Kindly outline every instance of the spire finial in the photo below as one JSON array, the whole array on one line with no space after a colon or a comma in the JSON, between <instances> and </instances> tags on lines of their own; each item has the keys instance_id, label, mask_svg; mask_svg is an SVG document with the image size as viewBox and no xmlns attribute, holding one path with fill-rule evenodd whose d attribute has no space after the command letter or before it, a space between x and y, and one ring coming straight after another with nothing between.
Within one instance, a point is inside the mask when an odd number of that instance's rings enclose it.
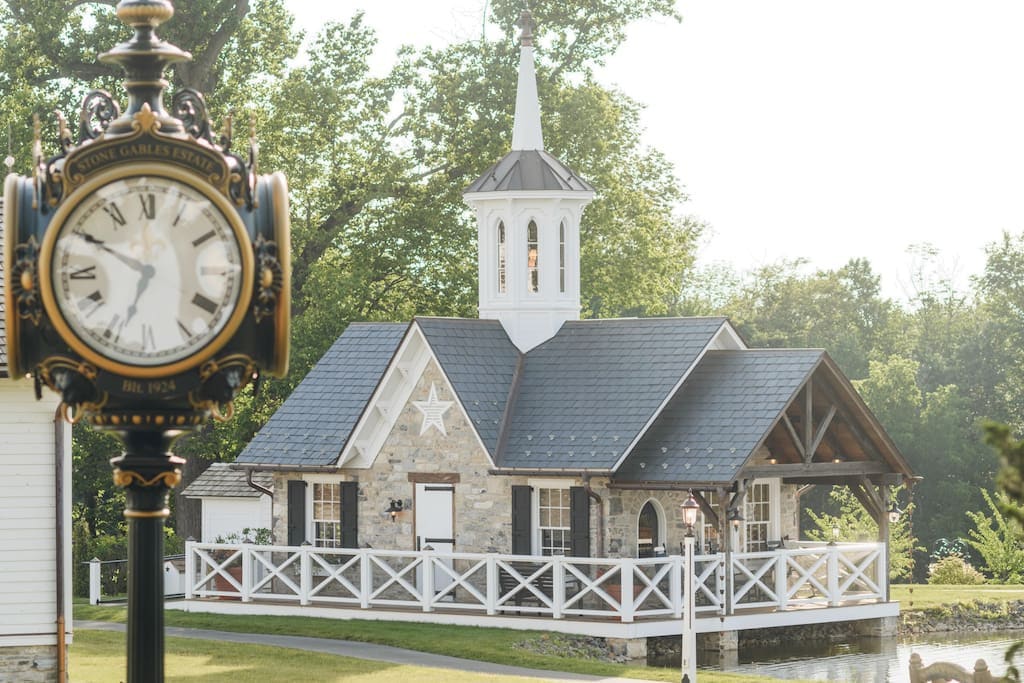
<instances>
[{"instance_id":1,"label":"spire finial","mask_svg":"<svg viewBox=\"0 0 1024 683\"><path fill-rule=\"evenodd\" d=\"M520 60L512 140L512 150L543 150L543 144L533 51L533 30L537 27L528 8L524 9L516 25L522 29L520 40Z\"/></svg>"},{"instance_id":2,"label":"spire finial","mask_svg":"<svg viewBox=\"0 0 1024 683\"><path fill-rule=\"evenodd\" d=\"M529 9L524 9L515 25L521 29L520 42L520 47L533 47L533 31L536 27L536 24Z\"/></svg>"}]
</instances>

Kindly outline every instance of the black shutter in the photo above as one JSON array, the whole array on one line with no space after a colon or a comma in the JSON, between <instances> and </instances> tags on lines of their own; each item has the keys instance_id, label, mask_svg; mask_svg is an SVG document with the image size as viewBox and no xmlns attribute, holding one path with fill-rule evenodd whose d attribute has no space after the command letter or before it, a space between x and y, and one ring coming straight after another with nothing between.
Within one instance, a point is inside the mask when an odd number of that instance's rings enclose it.
<instances>
[{"instance_id":1,"label":"black shutter","mask_svg":"<svg viewBox=\"0 0 1024 683\"><path fill-rule=\"evenodd\" d=\"M340 486L341 518L341 548L358 548L358 482L341 482Z\"/></svg>"},{"instance_id":2,"label":"black shutter","mask_svg":"<svg viewBox=\"0 0 1024 683\"><path fill-rule=\"evenodd\" d=\"M287 544L291 546L297 546L306 541L306 504L305 500L306 490L306 482L301 480L289 480L287 488L287 527L288 533Z\"/></svg>"},{"instance_id":3,"label":"black shutter","mask_svg":"<svg viewBox=\"0 0 1024 683\"><path fill-rule=\"evenodd\" d=\"M589 497L584 487L570 487L570 521L571 553L572 557L590 557L590 528Z\"/></svg>"},{"instance_id":4,"label":"black shutter","mask_svg":"<svg viewBox=\"0 0 1024 683\"><path fill-rule=\"evenodd\" d=\"M528 555L532 554L531 531L532 503L532 487L521 485L513 485L512 490L512 543L511 554Z\"/></svg>"}]
</instances>

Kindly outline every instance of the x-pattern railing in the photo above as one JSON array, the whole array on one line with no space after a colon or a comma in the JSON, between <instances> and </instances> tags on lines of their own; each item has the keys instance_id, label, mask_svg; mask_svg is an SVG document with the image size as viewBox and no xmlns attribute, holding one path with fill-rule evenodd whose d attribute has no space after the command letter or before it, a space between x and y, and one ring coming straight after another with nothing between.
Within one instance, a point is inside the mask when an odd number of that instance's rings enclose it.
<instances>
[{"instance_id":1,"label":"x-pattern railing","mask_svg":"<svg viewBox=\"0 0 1024 683\"><path fill-rule=\"evenodd\" d=\"M265 600L353 604L365 609L380 606L412 608L428 612L438 610L481 610L488 614L522 614L555 618L610 617L626 622L641 618L681 617L685 584L683 557L675 556L642 559L549 557L415 551L191 543L186 550L186 598L233 597L246 601ZM885 599L884 548L881 544L814 545L759 553L733 553L727 565L724 554L695 556L694 591L696 613L726 613L741 607L772 607L784 610L788 605L818 603L835 605L848 600Z\"/></svg>"},{"instance_id":2,"label":"x-pattern railing","mask_svg":"<svg viewBox=\"0 0 1024 683\"><path fill-rule=\"evenodd\" d=\"M881 597L884 593L880 585L884 580L884 571L879 569L882 562L882 551L880 547L863 549L859 552L846 552L838 555L839 569L839 575L844 577L839 585L839 592L843 595L856 595L860 597ZM874 570L876 575L874 580L870 575L868 570ZM877 579L882 575L882 580Z\"/></svg>"}]
</instances>

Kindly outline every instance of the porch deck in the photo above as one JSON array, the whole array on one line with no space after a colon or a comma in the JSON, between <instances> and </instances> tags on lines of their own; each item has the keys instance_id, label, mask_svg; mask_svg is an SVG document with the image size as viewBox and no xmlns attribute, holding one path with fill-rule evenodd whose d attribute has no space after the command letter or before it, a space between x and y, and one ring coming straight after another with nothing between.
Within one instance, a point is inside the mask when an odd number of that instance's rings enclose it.
<instances>
[{"instance_id":1,"label":"porch deck","mask_svg":"<svg viewBox=\"0 0 1024 683\"><path fill-rule=\"evenodd\" d=\"M679 634L685 605L684 558L677 556L644 559L551 557L464 553L217 544L189 542L186 548L186 599L179 607L189 611L258 614L278 614L493 626L626 638ZM898 604L886 600L884 543L809 544L763 552L699 555L694 558L696 631L709 632L886 617L898 614Z\"/></svg>"}]
</instances>

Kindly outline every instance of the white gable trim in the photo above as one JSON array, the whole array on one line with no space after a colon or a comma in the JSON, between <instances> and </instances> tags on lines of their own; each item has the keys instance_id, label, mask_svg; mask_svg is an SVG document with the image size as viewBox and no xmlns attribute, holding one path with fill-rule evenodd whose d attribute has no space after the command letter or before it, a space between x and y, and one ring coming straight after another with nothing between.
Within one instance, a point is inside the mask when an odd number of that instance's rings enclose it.
<instances>
[{"instance_id":1,"label":"white gable trim","mask_svg":"<svg viewBox=\"0 0 1024 683\"><path fill-rule=\"evenodd\" d=\"M336 463L338 467L358 468L365 469L371 467L395 425L402 410L409 401L417 383L431 360L437 366L455 401L472 430L479 447L486 456L491 467L496 467L492 455L484 444L450 379L429 344L418 323L414 321L410 327L351 434Z\"/></svg>"},{"instance_id":2,"label":"white gable trim","mask_svg":"<svg viewBox=\"0 0 1024 683\"><path fill-rule=\"evenodd\" d=\"M686 370L675 385L666 395L661 403L642 428L624 450L610 470L616 472L631 452L654 423L693 371L699 364L707 352L711 350L742 350L747 348L738 334L728 321L724 321L720 327Z\"/></svg>"},{"instance_id":3,"label":"white gable trim","mask_svg":"<svg viewBox=\"0 0 1024 683\"><path fill-rule=\"evenodd\" d=\"M361 415L336 463L337 467L369 468L389 435L402 408L408 400L417 381L433 355L426 344L422 334L414 324L410 327Z\"/></svg>"}]
</instances>

